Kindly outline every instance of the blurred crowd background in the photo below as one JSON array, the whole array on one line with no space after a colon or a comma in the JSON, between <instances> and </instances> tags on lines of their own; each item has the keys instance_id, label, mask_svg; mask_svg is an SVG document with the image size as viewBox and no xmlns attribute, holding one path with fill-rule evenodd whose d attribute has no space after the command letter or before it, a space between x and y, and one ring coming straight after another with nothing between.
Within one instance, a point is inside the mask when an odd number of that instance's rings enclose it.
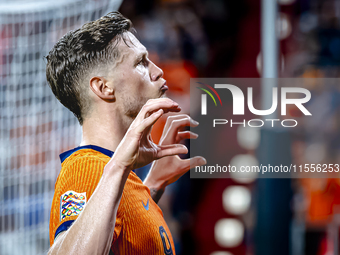
<instances>
[{"instance_id":1,"label":"blurred crowd background","mask_svg":"<svg viewBox=\"0 0 340 255\"><path fill-rule=\"evenodd\" d=\"M101 0L43 1L0 0L0 254L46 254L49 246L48 234L49 212L54 190L54 184L60 169L59 153L79 145L82 131L75 118L57 102L47 85L45 75L45 62L43 58L59 38L68 31L78 27L86 21L96 19L110 11L118 10L132 21L137 31L136 37L147 47L151 60L162 68L169 87L168 96L178 102L186 113L190 113L190 78L206 77L260 78L262 69L261 46L261 0L255 0L131 0L117 1ZM159 203L174 238L177 255L274 255L322 255L339 254L340 198L340 179L322 178L307 178L274 180L202 179L190 179L189 172L176 183L168 187ZM278 8L279 78L340 78L340 0L277 0ZM303 118L294 108L288 113L301 119L299 127L281 137L287 144L285 152L293 164L318 163L340 163L340 84L309 82L303 85L313 93L308 108L312 113L317 112L320 118ZM247 147L242 144L243 131L235 127L225 137L231 146L224 157L232 159L238 155L252 154L261 161L261 147ZM153 128L153 138L157 141L161 134L164 118ZM147 172L146 168L137 171L140 177L144 178Z\"/></svg>"}]
</instances>

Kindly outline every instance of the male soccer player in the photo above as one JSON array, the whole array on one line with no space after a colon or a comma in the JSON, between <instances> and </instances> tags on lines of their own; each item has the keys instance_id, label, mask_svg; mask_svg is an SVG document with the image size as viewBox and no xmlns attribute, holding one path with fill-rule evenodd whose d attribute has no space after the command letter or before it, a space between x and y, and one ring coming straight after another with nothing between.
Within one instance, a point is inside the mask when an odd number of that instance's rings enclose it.
<instances>
[{"instance_id":1,"label":"male soccer player","mask_svg":"<svg viewBox=\"0 0 340 255\"><path fill-rule=\"evenodd\" d=\"M205 159L198 157L183 161L176 155L188 152L187 148L179 143L182 139L198 137L190 131L179 132L179 128L185 126L195 126L199 124L186 115L180 115L168 118L160 143L156 145L150 138L150 132L153 124L166 112L180 112L180 106L170 99L162 97L167 89L162 70L148 59L148 54L145 48L130 31L132 23L118 12L112 12L98 20L84 24L81 28L68 33L58 41L47 57L47 79L53 92L60 102L75 114L83 128L83 139L79 147L61 154L62 168L56 183L50 218L50 240L51 246L49 254L153 254L175 254L172 236L163 218L162 212L156 203L167 185L174 182L192 166L205 164ZM155 161L144 183L136 175L132 170Z\"/></svg>"}]
</instances>

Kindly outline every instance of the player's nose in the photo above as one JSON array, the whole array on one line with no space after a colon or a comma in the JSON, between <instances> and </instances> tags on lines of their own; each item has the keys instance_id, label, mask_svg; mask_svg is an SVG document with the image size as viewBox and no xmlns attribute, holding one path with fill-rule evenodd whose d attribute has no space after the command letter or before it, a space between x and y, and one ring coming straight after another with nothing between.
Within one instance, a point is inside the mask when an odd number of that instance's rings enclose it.
<instances>
[{"instance_id":1,"label":"player's nose","mask_svg":"<svg viewBox=\"0 0 340 255\"><path fill-rule=\"evenodd\" d=\"M164 73L162 72L164 71L152 62L151 64L150 73L151 79L152 81L156 81L162 77Z\"/></svg>"}]
</instances>

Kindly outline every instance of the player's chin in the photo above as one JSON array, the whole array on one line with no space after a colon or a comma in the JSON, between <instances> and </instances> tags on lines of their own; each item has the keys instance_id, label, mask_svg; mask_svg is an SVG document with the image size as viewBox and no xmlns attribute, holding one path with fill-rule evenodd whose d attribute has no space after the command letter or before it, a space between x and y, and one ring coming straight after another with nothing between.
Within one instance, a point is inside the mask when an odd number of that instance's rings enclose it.
<instances>
[{"instance_id":1,"label":"player's chin","mask_svg":"<svg viewBox=\"0 0 340 255\"><path fill-rule=\"evenodd\" d=\"M161 89L160 94L158 98L167 98L166 94L164 90L162 90Z\"/></svg>"}]
</instances>

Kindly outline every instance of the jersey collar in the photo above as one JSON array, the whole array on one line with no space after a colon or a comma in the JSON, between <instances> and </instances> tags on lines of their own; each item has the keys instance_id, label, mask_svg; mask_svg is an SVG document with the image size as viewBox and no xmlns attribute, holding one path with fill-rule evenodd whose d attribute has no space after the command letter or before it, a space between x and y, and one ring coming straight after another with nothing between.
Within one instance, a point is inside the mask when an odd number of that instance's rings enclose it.
<instances>
[{"instance_id":1,"label":"jersey collar","mask_svg":"<svg viewBox=\"0 0 340 255\"><path fill-rule=\"evenodd\" d=\"M86 145L84 146L80 146L62 153L60 155L60 159L62 164L63 162L63 161L75 152L79 150L86 149L91 149L100 152L109 157L112 157L114 153L114 152L104 148L94 145Z\"/></svg>"}]
</instances>

